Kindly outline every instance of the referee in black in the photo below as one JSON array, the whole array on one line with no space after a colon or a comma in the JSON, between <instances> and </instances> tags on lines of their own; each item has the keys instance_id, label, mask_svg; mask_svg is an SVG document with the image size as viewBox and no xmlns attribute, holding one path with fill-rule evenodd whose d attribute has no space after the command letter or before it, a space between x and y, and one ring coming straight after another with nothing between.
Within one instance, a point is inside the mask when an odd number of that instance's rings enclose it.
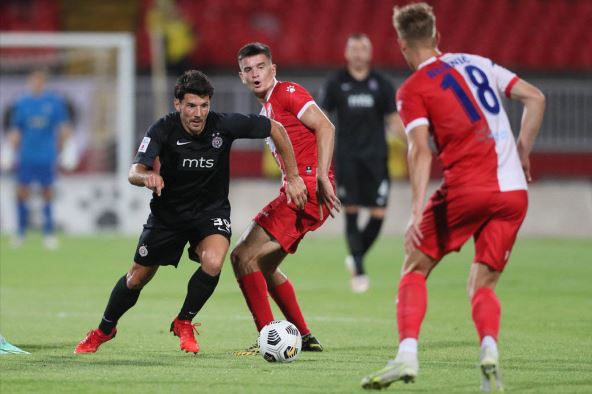
<instances>
[{"instance_id":1,"label":"referee in black","mask_svg":"<svg viewBox=\"0 0 592 394\"><path fill-rule=\"evenodd\" d=\"M100 345L116 336L116 325L120 317L136 303L142 289L156 273L159 266L168 265L177 266L188 243L188 257L201 265L189 280L185 300L170 329L180 340L180 349L197 354L199 347L194 335L195 326L192 320L215 290L229 245L231 234L229 193L229 156L233 140L240 138L265 138L270 136L282 157L287 173L285 183L288 200L303 209L307 199L306 189L303 180L299 177L293 149L286 131L280 123L258 115L227 114L210 111L210 102L214 89L205 74L195 69L185 72L177 81L174 92L176 112L165 115L150 127L140 145L129 174L129 180L132 184L152 190L151 211L137 244L133 263L128 272L120 278L113 289L103 316L97 329L91 330L75 349L75 353L94 353Z\"/></svg>"},{"instance_id":2,"label":"referee in black","mask_svg":"<svg viewBox=\"0 0 592 394\"><path fill-rule=\"evenodd\" d=\"M363 258L378 236L385 216L389 194L390 182L387 165L388 157L388 149L385 137L385 123L388 128L400 133L400 120L396 111L394 87L390 81L379 73L371 69L372 45L366 34L355 33L348 37L345 49L346 68L339 71L329 78L321 94L321 105L326 112L331 113L335 111L337 116L336 151L336 170L338 190L338 196L344 204L346 216L346 232L350 255L345 258L346 265L352 276L350 284L353 292L362 293L369 289L369 279L365 272ZM360 207L367 207L370 212L369 220L363 228L358 227L358 214Z\"/></svg>"}]
</instances>

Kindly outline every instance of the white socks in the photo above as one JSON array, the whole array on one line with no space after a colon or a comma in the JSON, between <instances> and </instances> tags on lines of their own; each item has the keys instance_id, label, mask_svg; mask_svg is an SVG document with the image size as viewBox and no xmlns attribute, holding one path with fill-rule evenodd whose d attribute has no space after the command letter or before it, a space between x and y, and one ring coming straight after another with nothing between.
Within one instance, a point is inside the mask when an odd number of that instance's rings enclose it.
<instances>
[{"instance_id":1,"label":"white socks","mask_svg":"<svg viewBox=\"0 0 592 394\"><path fill-rule=\"evenodd\" d=\"M398 349L398 354L402 353L406 353L417 354L418 341L414 338L404 338L400 343Z\"/></svg>"},{"instance_id":2,"label":"white socks","mask_svg":"<svg viewBox=\"0 0 592 394\"><path fill-rule=\"evenodd\" d=\"M481 350L485 349L486 348L490 348L493 352L497 358L498 354L497 344L494 338L490 336L485 336L482 341L481 344Z\"/></svg>"}]
</instances>

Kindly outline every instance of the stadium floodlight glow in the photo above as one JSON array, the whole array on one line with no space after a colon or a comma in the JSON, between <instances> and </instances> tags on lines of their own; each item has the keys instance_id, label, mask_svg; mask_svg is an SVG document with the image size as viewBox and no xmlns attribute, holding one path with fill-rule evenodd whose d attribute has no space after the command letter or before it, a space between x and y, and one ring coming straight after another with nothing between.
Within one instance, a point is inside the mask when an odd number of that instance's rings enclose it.
<instances>
[{"instance_id":1,"label":"stadium floodlight glow","mask_svg":"<svg viewBox=\"0 0 592 394\"><path fill-rule=\"evenodd\" d=\"M0 48L61 48L102 49L112 49L117 52L116 83L117 111L115 111L115 130L117 146L117 163L116 174L119 191L118 215L120 222L120 231L131 232L135 230L128 221L126 211L129 207L131 199L130 190L127 180L128 171L131 165L133 152L133 141L135 129L135 43L133 35L129 33L92 33L70 32L0 32Z\"/></svg>"}]
</instances>

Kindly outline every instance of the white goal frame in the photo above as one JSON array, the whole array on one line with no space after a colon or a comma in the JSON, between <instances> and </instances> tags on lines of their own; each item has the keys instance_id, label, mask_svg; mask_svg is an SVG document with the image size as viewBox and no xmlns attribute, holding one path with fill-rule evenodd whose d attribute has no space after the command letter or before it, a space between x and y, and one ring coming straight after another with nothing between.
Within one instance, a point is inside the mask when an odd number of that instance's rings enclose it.
<instances>
[{"instance_id":1,"label":"white goal frame","mask_svg":"<svg viewBox=\"0 0 592 394\"><path fill-rule=\"evenodd\" d=\"M58 48L82 48L113 49L117 51L116 85L117 109L115 114L116 152L117 160L116 179L119 195L117 210L119 219L119 231L130 233L137 229L135 225L130 222L128 211L132 201L131 190L127 180L128 172L132 162L133 148L133 143L135 132L135 43L133 35L129 33L93 33L71 32L0 32L0 47L37 48L53 47Z\"/></svg>"}]
</instances>

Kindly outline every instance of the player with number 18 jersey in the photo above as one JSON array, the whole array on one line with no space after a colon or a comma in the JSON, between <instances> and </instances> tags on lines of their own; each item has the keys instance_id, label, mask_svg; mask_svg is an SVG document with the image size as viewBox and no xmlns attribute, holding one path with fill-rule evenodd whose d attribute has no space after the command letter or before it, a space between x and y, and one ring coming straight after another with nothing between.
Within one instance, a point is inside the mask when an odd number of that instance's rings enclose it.
<instances>
[{"instance_id":1,"label":"player with number 18 jersey","mask_svg":"<svg viewBox=\"0 0 592 394\"><path fill-rule=\"evenodd\" d=\"M502 234L496 235L487 230L477 240L477 261L483 261L495 269L502 270L507 260L518 230L525 216L527 207L526 180L516 151L514 139L507 116L501 102L501 94L508 96L518 76L484 57L461 53L450 53L430 58L418 66L418 70L397 91L397 105L407 133L419 125L428 125L438 152L438 157L443 167L444 182L441 187L431 198L424 212L421 227L426 237L418 248L437 261L450 251L457 250L486 220L497 209L504 205L511 205L504 220L500 222ZM514 192L498 194L499 207L491 196L501 192ZM487 248L480 246L485 244L484 240L490 241ZM482 215L468 214L478 210Z\"/></svg>"}]
</instances>

